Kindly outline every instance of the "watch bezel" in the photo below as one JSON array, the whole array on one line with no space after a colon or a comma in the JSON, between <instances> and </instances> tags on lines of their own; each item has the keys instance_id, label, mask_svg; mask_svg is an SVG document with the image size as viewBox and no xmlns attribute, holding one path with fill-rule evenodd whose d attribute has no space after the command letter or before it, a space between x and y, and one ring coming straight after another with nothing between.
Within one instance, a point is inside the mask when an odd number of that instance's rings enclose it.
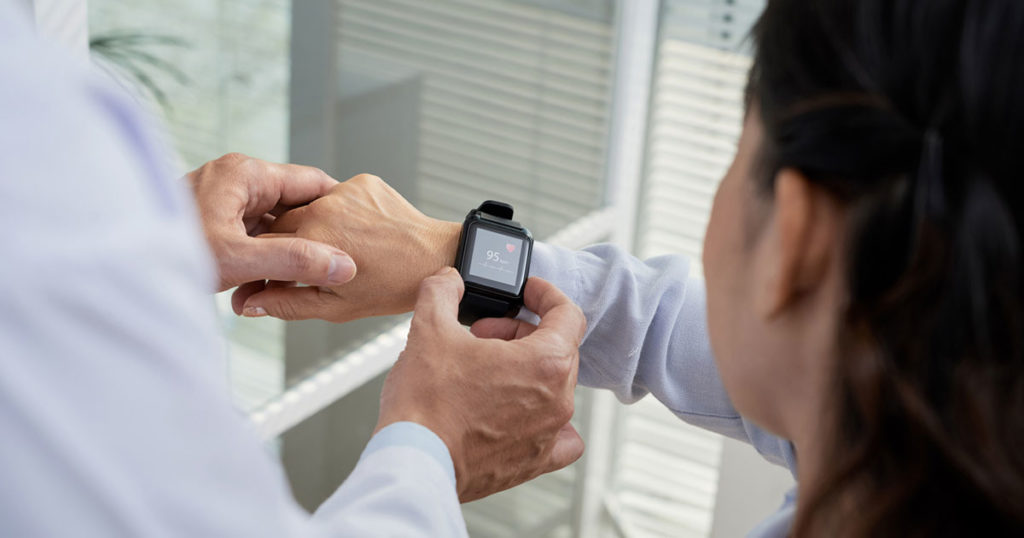
<instances>
[{"instance_id":1,"label":"watch bezel","mask_svg":"<svg viewBox=\"0 0 1024 538\"><path fill-rule=\"evenodd\" d=\"M486 218L479 211L467 218L462 231L457 260L456 268L462 276L467 290L480 294L503 299L513 300L521 303L526 282L528 278L528 271L533 249L533 236L526 228L512 226ZM505 284L500 282L469 274L469 265L473 257L467 254L476 238L476 230L482 228L523 240L525 251L525 255L521 257L516 279L519 286Z\"/></svg>"}]
</instances>

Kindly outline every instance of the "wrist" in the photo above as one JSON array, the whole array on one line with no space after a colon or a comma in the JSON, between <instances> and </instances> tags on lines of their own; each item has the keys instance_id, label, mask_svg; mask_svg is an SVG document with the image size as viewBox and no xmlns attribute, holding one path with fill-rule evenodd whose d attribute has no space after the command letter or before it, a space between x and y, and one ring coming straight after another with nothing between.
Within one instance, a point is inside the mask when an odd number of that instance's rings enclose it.
<instances>
[{"instance_id":1,"label":"wrist","mask_svg":"<svg viewBox=\"0 0 1024 538\"><path fill-rule=\"evenodd\" d=\"M431 268L435 271L445 267L450 267L454 265L459 243L462 227L462 223L439 220L435 220L432 227L433 231L432 238L433 250L437 255L437 267Z\"/></svg>"}]
</instances>

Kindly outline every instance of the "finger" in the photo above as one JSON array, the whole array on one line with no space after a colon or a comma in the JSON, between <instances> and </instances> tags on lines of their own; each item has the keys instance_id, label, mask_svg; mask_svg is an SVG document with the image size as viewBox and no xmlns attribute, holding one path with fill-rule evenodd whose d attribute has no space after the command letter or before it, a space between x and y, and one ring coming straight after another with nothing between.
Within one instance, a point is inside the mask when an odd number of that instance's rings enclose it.
<instances>
[{"instance_id":1,"label":"finger","mask_svg":"<svg viewBox=\"0 0 1024 538\"><path fill-rule=\"evenodd\" d=\"M330 300L329 295L321 291L316 287L293 287L289 288L269 288L253 295L245 301L242 315L249 317L256 317L268 315L283 320L323 319L329 318L333 312L331 307L336 307Z\"/></svg>"},{"instance_id":2,"label":"finger","mask_svg":"<svg viewBox=\"0 0 1024 538\"><path fill-rule=\"evenodd\" d=\"M535 277L531 277L526 284L524 292L524 303L527 308L538 315L541 319L537 330L546 332L553 331L574 339L574 343L578 346L582 340L586 326L586 320L580 308L554 285L542 279Z\"/></svg>"},{"instance_id":3,"label":"finger","mask_svg":"<svg viewBox=\"0 0 1024 538\"><path fill-rule=\"evenodd\" d=\"M338 182L319 169L306 166L268 162L238 154L227 154L190 175L193 185L202 184L207 195L200 197L217 203L200 204L213 221L232 224L240 215L247 217L266 214L279 205L296 206L308 203L327 194ZM202 181L195 179L210 176L208 180Z\"/></svg>"},{"instance_id":4,"label":"finger","mask_svg":"<svg viewBox=\"0 0 1024 538\"><path fill-rule=\"evenodd\" d=\"M249 297L266 289L266 281L262 280L258 280L245 283L237 287L232 294L231 303L232 301L232 308L236 315L242 315L244 304Z\"/></svg>"},{"instance_id":5,"label":"finger","mask_svg":"<svg viewBox=\"0 0 1024 538\"><path fill-rule=\"evenodd\" d=\"M548 464L543 472L544 473L550 472L561 469L571 464L579 459L583 454L585 447L584 442L579 434L571 423L566 423L559 431L556 435L553 447L549 457Z\"/></svg>"},{"instance_id":6,"label":"finger","mask_svg":"<svg viewBox=\"0 0 1024 538\"><path fill-rule=\"evenodd\" d=\"M507 340L512 340L522 338L531 334L536 330L536 326L530 323L524 321L508 318L485 318L476 322L471 326L470 330L473 335L479 338L483 338Z\"/></svg>"},{"instance_id":7,"label":"finger","mask_svg":"<svg viewBox=\"0 0 1024 538\"><path fill-rule=\"evenodd\" d=\"M263 212L267 212L279 204L294 206L306 204L329 193L338 183L338 182L318 168L292 164L268 163L269 181L278 194L274 204L266 208Z\"/></svg>"},{"instance_id":8,"label":"finger","mask_svg":"<svg viewBox=\"0 0 1024 538\"><path fill-rule=\"evenodd\" d=\"M274 222L275 216L264 214L257 217L247 218L243 219L247 235L254 237L270 231Z\"/></svg>"},{"instance_id":9,"label":"finger","mask_svg":"<svg viewBox=\"0 0 1024 538\"><path fill-rule=\"evenodd\" d=\"M418 292L412 324L414 329L424 328L434 331L453 329L461 329L461 325L458 321L458 309L464 290L464 285L462 279L454 268L446 267L421 282Z\"/></svg>"},{"instance_id":10,"label":"finger","mask_svg":"<svg viewBox=\"0 0 1024 538\"><path fill-rule=\"evenodd\" d=\"M292 205L281 203L277 203L279 204L267 212L274 217L278 217L290 211L292 211L301 207L304 207L309 204L296 205Z\"/></svg>"},{"instance_id":11,"label":"finger","mask_svg":"<svg viewBox=\"0 0 1024 538\"><path fill-rule=\"evenodd\" d=\"M294 237L263 237L257 238L246 238L233 252L233 275L237 276L237 281L250 281L262 279L300 282L311 285L335 286L349 282L356 275L356 266L351 257L343 251L315 241Z\"/></svg>"},{"instance_id":12,"label":"finger","mask_svg":"<svg viewBox=\"0 0 1024 538\"><path fill-rule=\"evenodd\" d=\"M272 280L267 282L266 287L268 289L293 288L299 284L293 281L284 281Z\"/></svg>"},{"instance_id":13,"label":"finger","mask_svg":"<svg viewBox=\"0 0 1024 538\"><path fill-rule=\"evenodd\" d=\"M310 207L306 206L301 206L286 212L278 216L273 223L269 230L278 233L296 233L304 220L303 217Z\"/></svg>"}]
</instances>

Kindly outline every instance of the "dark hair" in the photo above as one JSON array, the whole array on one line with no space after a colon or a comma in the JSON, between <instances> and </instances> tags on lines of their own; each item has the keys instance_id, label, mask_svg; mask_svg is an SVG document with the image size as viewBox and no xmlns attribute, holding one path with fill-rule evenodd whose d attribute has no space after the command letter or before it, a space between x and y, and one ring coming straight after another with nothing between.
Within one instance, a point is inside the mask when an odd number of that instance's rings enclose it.
<instances>
[{"instance_id":1,"label":"dark hair","mask_svg":"<svg viewBox=\"0 0 1024 538\"><path fill-rule=\"evenodd\" d=\"M837 337L843 355L835 365L826 444L831 465L822 479L802 489L794 534L842 536L1024 536L1024 287L1022 283L1022 159L1024 155L1024 0L771 0L752 33L756 52L748 93L751 109L759 112L766 128L759 177L768 193L777 171L795 167L842 202L849 213L846 270L849 295Z\"/></svg>"}]
</instances>

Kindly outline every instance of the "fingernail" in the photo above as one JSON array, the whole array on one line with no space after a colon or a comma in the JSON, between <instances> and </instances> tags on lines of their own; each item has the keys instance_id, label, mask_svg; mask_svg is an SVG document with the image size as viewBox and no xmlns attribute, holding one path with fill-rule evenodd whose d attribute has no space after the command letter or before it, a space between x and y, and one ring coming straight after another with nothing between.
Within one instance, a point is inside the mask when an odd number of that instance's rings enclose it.
<instances>
[{"instance_id":1,"label":"fingernail","mask_svg":"<svg viewBox=\"0 0 1024 538\"><path fill-rule=\"evenodd\" d=\"M445 267L441 268L438 272L435 273L435 276L443 276L455 271L454 267Z\"/></svg>"},{"instance_id":2,"label":"fingernail","mask_svg":"<svg viewBox=\"0 0 1024 538\"><path fill-rule=\"evenodd\" d=\"M267 313L263 307L247 306L243 308L243 316L248 317L262 317L267 315Z\"/></svg>"},{"instance_id":3,"label":"fingernail","mask_svg":"<svg viewBox=\"0 0 1024 538\"><path fill-rule=\"evenodd\" d=\"M348 255L342 254L336 254L331 257L328 278L328 284L333 285L338 285L347 283L355 276L356 268L353 260Z\"/></svg>"}]
</instances>

